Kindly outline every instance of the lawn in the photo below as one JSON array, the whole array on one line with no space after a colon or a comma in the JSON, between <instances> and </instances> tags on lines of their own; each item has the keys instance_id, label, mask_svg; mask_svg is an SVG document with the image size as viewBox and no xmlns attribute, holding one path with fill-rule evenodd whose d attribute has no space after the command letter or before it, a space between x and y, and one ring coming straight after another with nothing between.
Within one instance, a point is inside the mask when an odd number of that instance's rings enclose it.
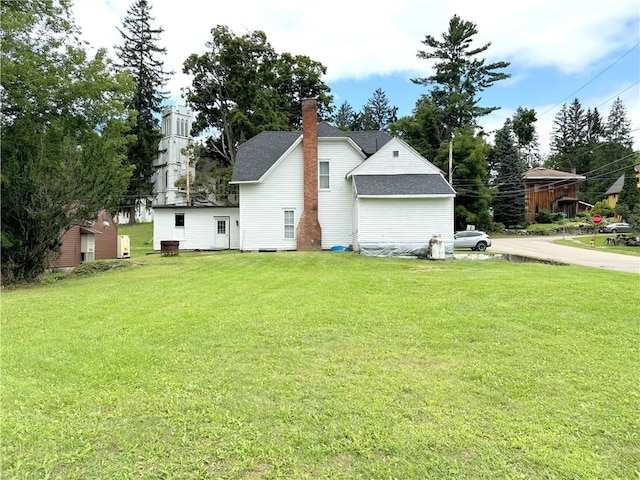
<instances>
[{"instance_id":1,"label":"lawn","mask_svg":"<svg viewBox=\"0 0 640 480\"><path fill-rule=\"evenodd\" d=\"M571 239L557 240L553 243L586 249L591 249L595 248L599 251L603 251L633 256L640 256L640 247L634 246L618 245L606 244L606 238L615 238L615 235L599 233L595 235L577 236ZM591 246L591 240L595 238L594 246Z\"/></svg>"},{"instance_id":2,"label":"lawn","mask_svg":"<svg viewBox=\"0 0 640 480\"><path fill-rule=\"evenodd\" d=\"M424 261L364 257L345 252L255 254L223 253L181 253L178 257L144 256L128 267L86 277L64 279L40 287L2 291L2 478L102 479L107 478L253 479L378 478L422 479L431 478L637 478L640 453L638 438L638 284L635 276L596 269L502 262Z\"/></svg>"}]
</instances>

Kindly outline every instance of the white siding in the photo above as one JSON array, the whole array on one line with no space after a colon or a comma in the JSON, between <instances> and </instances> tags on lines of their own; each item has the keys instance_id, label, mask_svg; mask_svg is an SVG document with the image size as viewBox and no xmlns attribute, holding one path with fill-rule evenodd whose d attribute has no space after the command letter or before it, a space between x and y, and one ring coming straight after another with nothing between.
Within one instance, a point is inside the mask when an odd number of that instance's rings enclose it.
<instances>
[{"instance_id":1,"label":"white siding","mask_svg":"<svg viewBox=\"0 0 640 480\"><path fill-rule=\"evenodd\" d=\"M330 190L319 190L319 220L322 230L322 249L328 249L336 245L348 246L353 244L354 224L352 214L353 197L352 180L345 180L345 175L362 162L364 157L361 153L350 147L349 143L344 139L327 139L319 138L318 158L322 161L330 160Z\"/></svg>"},{"instance_id":2,"label":"white siding","mask_svg":"<svg viewBox=\"0 0 640 480\"><path fill-rule=\"evenodd\" d=\"M295 250L297 246L296 239L284 239L284 209L293 209L295 213L295 223L296 229L303 210L302 161L302 149L301 143L292 151L272 170L263 179L263 183L254 183L240 184L239 188L240 196L240 249L249 251L260 250Z\"/></svg>"},{"instance_id":3,"label":"white siding","mask_svg":"<svg viewBox=\"0 0 640 480\"><path fill-rule=\"evenodd\" d=\"M161 240L180 240L179 248L185 250L201 249L206 250L214 249L214 245L216 230L216 217L229 217L229 239L230 249L239 249L239 209L232 207L176 207L174 208L155 208L154 213L154 225L153 246L154 250L161 250ZM182 213L185 217L185 222L183 238L179 238L182 234L175 226L175 213Z\"/></svg>"},{"instance_id":4,"label":"white siding","mask_svg":"<svg viewBox=\"0 0 640 480\"><path fill-rule=\"evenodd\" d=\"M441 235L445 244L452 243L454 230L453 219L453 198L409 199L359 198L357 202L358 216L358 242L362 244L384 244L403 243L419 245L427 244L433 235Z\"/></svg>"},{"instance_id":5,"label":"white siding","mask_svg":"<svg viewBox=\"0 0 640 480\"><path fill-rule=\"evenodd\" d=\"M401 140L394 137L377 152L369 158L351 173L361 175L373 175L416 174L436 174L441 172L435 166L423 158L407 144ZM393 156L394 151L398 151L398 157Z\"/></svg>"}]
</instances>

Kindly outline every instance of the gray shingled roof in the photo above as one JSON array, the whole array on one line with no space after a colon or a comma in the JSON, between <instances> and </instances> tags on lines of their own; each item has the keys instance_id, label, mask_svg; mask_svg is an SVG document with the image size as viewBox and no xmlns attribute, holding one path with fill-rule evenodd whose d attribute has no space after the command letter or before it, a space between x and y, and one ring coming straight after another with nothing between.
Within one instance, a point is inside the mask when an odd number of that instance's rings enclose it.
<instances>
[{"instance_id":1,"label":"gray shingled roof","mask_svg":"<svg viewBox=\"0 0 640 480\"><path fill-rule=\"evenodd\" d=\"M276 131L264 131L239 146L232 176L232 182L245 182L258 181L297 139L301 136L302 132ZM318 124L318 137L323 138L349 137L362 149L367 157L374 153L392 138L386 132L378 131L344 132L323 121Z\"/></svg>"},{"instance_id":2,"label":"gray shingled roof","mask_svg":"<svg viewBox=\"0 0 640 480\"><path fill-rule=\"evenodd\" d=\"M363 195L372 196L378 195L382 196L389 195L424 195L455 194L455 192L440 174L401 174L399 175L354 175L357 194L359 196Z\"/></svg>"},{"instance_id":3,"label":"gray shingled roof","mask_svg":"<svg viewBox=\"0 0 640 480\"><path fill-rule=\"evenodd\" d=\"M619 194L622 190L624 183L625 175L621 175L611 187L606 191L605 195L610 195Z\"/></svg>"}]
</instances>

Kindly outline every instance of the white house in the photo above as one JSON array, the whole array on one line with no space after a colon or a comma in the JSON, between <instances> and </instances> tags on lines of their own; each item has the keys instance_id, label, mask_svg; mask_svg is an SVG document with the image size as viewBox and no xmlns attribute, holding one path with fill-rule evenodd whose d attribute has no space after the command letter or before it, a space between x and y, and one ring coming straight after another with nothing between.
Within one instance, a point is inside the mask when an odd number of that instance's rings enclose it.
<instances>
[{"instance_id":1,"label":"white house","mask_svg":"<svg viewBox=\"0 0 640 480\"><path fill-rule=\"evenodd\" d=\"M161 242L167 240L178 240L180 250L210 250L239 249L239 207L191 206L172 206L155 206L154 211L154 219L153 248L157 251L161 251Z\"/></svg>"},{"instance_id":2,"label":"white house","mask_svg":"<svg viewBox=\"0 0 640 480\"><path fill-rule=\"evenodd\" d=\"M420 254L425 252L430 240L439 234L449 255L453 250L455 192L443 177L442 172L403 141L380 131L343 132L325 122L317 123L316 100L306 98L303 102L303 132L263 132L239 146L231 182L239 185L239 249L247 251L328 249L339 246L352 246L354 250L372 254L383 252Z\"/></svg>"}]
</instances>

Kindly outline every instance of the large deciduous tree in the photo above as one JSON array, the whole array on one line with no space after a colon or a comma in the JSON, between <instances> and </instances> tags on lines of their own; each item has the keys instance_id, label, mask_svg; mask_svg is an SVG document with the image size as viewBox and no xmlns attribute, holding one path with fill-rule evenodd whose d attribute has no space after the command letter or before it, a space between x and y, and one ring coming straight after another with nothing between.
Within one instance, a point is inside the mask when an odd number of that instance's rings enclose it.
<instances>
[{"instance_id":1,"label":"large deciduous tree","mask_svg":"<svg viewBox=\"0 0 640 480\"><path fill-rule=\"evenodd\" d=\"M76 38L81 34L71 18L70 3L65 0L40 1L27 0L19 2L0 2L1 42L1 99L4 113L1 118L2 138L1 148L2 166L1 181L2 209L1 249L2 283L32 280L44 271L53 255L59 252L59 236L70 227L83 221L95 219L102 208L114 212L127 185L131 170L123 164L129 139L126 134L127 101L130 97L133 85L128 75L115 72L104 50L98 50L92 59Z\"/></svg>"},{"instance_id":2,"label":"large deciduous tree","mask_svg":"<svg viewBox=\"0 0 640 480\"><path fill-rule=\"evenodd\" d=\"M136 140L129 146L127 158L129 165L135 167L121 205L129 211L129 223L136 223L135 211L140 202L145 206L152 197L154 185L152 181L154 171L153 162L158 158L158 146L162 135L160 130L158 117L163 100L168 96L162 89L173 72L165 72L160 57L166 53L166 49L158 46L163 28L151 25L154 19L151 15L151 4L146 0L136 0L128 10L121 29L118 29L124 42L115 48L120 61L119 68L131 74L135 81L136 87L129 106L135 113L135 122L130 131Z\"/></svg>"},{"instance_id":3,"label":"large deciduous tree","mask_svg":"<svg viewBox=\"0 0 640 480\"><path fill-rule=\"evenodd\" d=\"M234 163L238 145L264 130L292 130L301 127L300 99L308 97L317 98L320 118L327 118L331 110L330 88L321 80L327 69L321 64L303 55L278 54L270 45L264 32L254 31L237 37L227 26L219 26L212 29L211 38L206 44L208 50L202 54L191 54L184 63L183 72L193 76L192 84L185 92L187 102L198 112L193 127L193 133L206 135L207 156L218 172L227 172L225 177L218 178L216 182L220 186L227 183Z\"/></svg>"}]
</instances>

